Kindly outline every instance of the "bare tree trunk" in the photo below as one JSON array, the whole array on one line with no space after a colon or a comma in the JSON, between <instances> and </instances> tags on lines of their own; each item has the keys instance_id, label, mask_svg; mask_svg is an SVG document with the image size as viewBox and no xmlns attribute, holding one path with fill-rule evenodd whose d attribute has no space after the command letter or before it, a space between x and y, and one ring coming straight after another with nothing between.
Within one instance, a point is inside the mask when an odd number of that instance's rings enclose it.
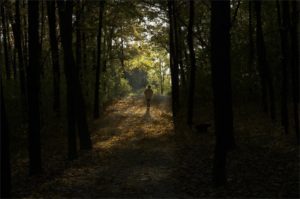
<instances>
[{"instance_id":1,"label":"bare tree trunk","mask_svg":"<svg viewBox=\"0 0 300 199\"><path fill-rule=\"evenodd\" d=\"M6 72L6 78L9 79L11 78L10 59L9 58L8 38L8 32L7 27L8 27L6 23L6 15L4 7L5 7L4 3L1 4L1 9L2 25L3 39L2 37L4 49L5 66Z\"/></svg>"},{"instance_id":2,"label":"bare tree trunk","mask_svg":"<svg viewBox=\"0 0 300 199\"><path fill-rule=\"evenodd\" d=\"M215 129L216 139L213 175L214 182L218 186L226 183L226 155L229 149L235 148L235 143L233 133L233 122L232 101L232 97L230 67L230 0L223 1L213 0L211 10L211 56L212 78L214 101Z\"/></svg>"},{"instance_id":3,"label":"bare tree trunk","mask_svg":"<svg viewBox=\"0 0 300 199\"><path fill-rule=\"evenodd\" d=\"M187 40L189 48L190 56L190 79L189 88L188 103L188 107L187 122L189 126L193 125L193 119L194 101L195 85L196 65L195 53L194 48L194 41L193 39L194 35L193 31L194 25L194 0L190 0L189 3L190 3L189 8L189 20L188 33Z\"/></svg>"},{"instance_id":4,"label":"bare tree trunk","mask_svg":"<svg viewBox=\"0 0 300 199\"><path fill-rule=\"evenodd\" d=\"M270 112L271 118L274 122L276 120L275 99L274 95L274 91L272 79L270 72L270 68L266 58L266 50L263 33L262 27L261 12L261 1L255 1L254 4L255 4L256 20L257 20L256 27L256 42L257 56L258 60L257 60L259 71L261 77L262 95L263 109L267 114L268 110L268 97L269 95L270 108Z\"/></svg>"},{"instance_id":5,"label":"bare tree trunk","mask_svg":"<svg viewBox=\"0 0 300 199\"><path fill-rule=\"evenodd\" d=\"M20 80L20 87L22 96L26 96L26 86L25 71L24 58L22 46L22 38L21 27L20 8L20 2L18 1L16 1L15 6L16 13L15 14L15 22L16 26L15 43L18 53L18 61L20 76L19 74Z\"/></svg>"},{"instance_id":6,"label":"bare tree trunk","mask_svg":"<svg viewBox=\"0 0 300 199\"><path fill-rule=\"evenodd\" d=\"M281 124L283 125L285 133L288 134L289 132L289 123L288 104L288 62L289 40L288 35L290 19L289 18L289 2L286 1L282 2L282 17L281 14L280 5L278 1L277 2L278 24L280 28L281 48L281 52L282 56L281 60L282 78L281 99Z\"/></svg>"},{"instance_id":7,"label":"bare tree trunk","mask_svg":"<svg viewBox=\"0 0 300 199\"><path fill-rule=\"evenodd\" d=\"M58 2L60 17L60 28L63 48L64 52L65 68L65 73L67 81L67 91L68 113L68 129L69 151L68 155L71 160L77 157L76 137L76 127L78 127L78 132L81 150L88 150L92 148L92 144L89 131L87 122L86 115L85 103L79 78L79 71L78 67L75 62L73 54L72 45L72 25L73 5L74 1L69 1L65 2Z\"/></svg>"},{"instance_id":8,"label":"bare tree trunk","mask_svg":"<svg viewBox=\"0 0 300 199\"><path fill-rule=\"evenodd\" d=\"M56 30L56 17L55 10L56 10L54 1L47 1L48 22L49 26L49 32L51 51L52 58L53 76L53 109L58 115L60 112L60 72L59 53L58 42Z\"/></svg>"},{"instance_id":9,"label":"bare tree trunk","mask_svg":"<svg viewBox=\"0 0 300 199\"><path fill-rule=\"evenodd\" d=\"M8 34L7 37L8 41L7 42L8 44L9 58L11 61L13 73L13 79L16 80L17 78L17 69L16 54L16 50L15 46L13 49L13 45L11 41L15 42L15 35L16 27L14 21L13 16L10 9L7 9L6 12L6 29ZM13 35L12 37L11 33L12 31Z\"/></svg>"},{"instance_id":10,"label":"bare tree trunk","mask_svg":"<svg viewBox=\"0 0 300 199\"><path fill-rule=\"evenodd\" d=\"M98 28L97 47L97 56L96 75L95 86L94 111L94 119L99 118L99 93L100 85L101 59L101 46L102 30L103 20L104 6L105 2L106 1L102 0L99 3L99 24Z\"/></svg>"},{"instance_id":11,"label":"bare tree trunk","mask_svg":"<svg viewBox=\"0 0 300 199\"><path fill-rule=\"evenodd\" d=\"M82 48L81 41L82 43L81 34L82 36L81 31L81 15L80 10L81 12L80 3L82 1L78 1L78 4L76 12L76 25L77 23L76 30L76 64L79 70L79 74L80 73L82 65L82 51L81 53Z\"/></svg>"},{"instance_id":12,"label":"bare tree trunk","mask_svg":"<svg viewBox=\"0 0 300 199\"><path fill-rule=\"evenodd\" d=\"M74 69L75 63L72 50L72 21L73 5L73 1L69 1L65 2L58 1L59 16L59 20L61 39L63 49L64 53L64 70L66 78L67 88L67 107L68 129L68 156L69 160L73 160L73 159L77 158L77 153L76 130L76 110L77 100L76 92L75 75L75 71Z\"/></svg>"},{"instance_id":13,"label":"bare tree trunk","mask_svg":"<svg viewBox=\"0 0 300 199\"><path fill-rule=\"evenodd\" d=\"M250 2L249 0L248 5L249 11L248 9L249 17L249 52L248 65L249 69L248 67L248 72L253 71L254 52L254 47L253 32L254 28L253 30L253 22L252 17L253 19L252 12L253 12L252 9L253 4L251 0Z\"/></svg>"},{"instance_id":14,"label":"bare tree trunk","mask_svg":"<svg viewBox=\"0 0 300 199\"><path fill-rule=\"evenodd\" d=\"M41 15L40 19L41 23L40 34L40 42L41 50L43 49L43 45L44 31L44 0L40 0L40 7L41 13L40 17ZM44 69L45 71L44 66L45 68L44 64L41 64L41 71L40 69L41 75L44 75ZM42 52L43 51L39 52L42 53Z\"/></svg>"},{"instance_id":15,"label":"bare tree trunk","mask_svg":"<svg viewBox=\"0 0 300 199\"><path fill-rule=\"evenodd\" d=\"M291 37L291 41L292 39L291 46L292 52L291 56L292 74L293 104L293 112L295 124L295 130L298 146L300 143L299 120L299 33L298 29L299 25L299 10L300 8L298 0L294 0L290 3L292 4L292 18Z\"/></svg>"},{"instance_id":16,"label":"bare tree trunk","mask_svg":"<svg viewBox=\"0 0 300 199\"><path fill-rule=\"evenodd\" d=\"M30 175L40 174L42 170L41 155L40 130L40 109L39 104L40 82L40 60L39 27L39 1L28 1L28 34L29 44L28 42L29 50L29 64L27 68L28 102L28 114L29 124L28 133L29 165L29 171Z\"/></svg>"},{"instance_id":17,"label":"bare tree trunk","mask_svg":"<svg viewBox=\"0 0 300 199\"><path fill-rule=\"evenodd\" d=\"M28 65L28 32L29 31L24 31L23 47L23 51L24 57L23 57L25 69ZM22 15L23 23L23 28L26 30L28 29L28 25L27 18L25 14ZM23 0L23 9L26 9L26 0Z\"/></svg>"},{"instance_id":18,"label":"bare tree trunk","mask_svg":"<svg viewBox=\"0 0 300 199\"><path fill-rule=\"evenodd\" d=\"M2 80L0 75L0 79L1 99L1 147L1 193L1 198L10 198L11 192L11 175L10 156L10 152L9 148L10 142L9 135L9 131L7 118L5 105L3 93Z\"/></svg>"},{"instance_id":19,"label":"bare tree trunk","mask_svg":"<svg viewBox=\"0 0 300 199\"><path fill-rule=\"evenodd\" d=\"M169 25L169 38L170 58L170 66L171 72L172 92L172 103L173 119L176 120L177 115L178 111L179 101L179 80L178 76L179 72L178 65L178 61L176 55L175 29L174 24L174 1L172 0L168 0L168 5Z\"/></svg>"}]
</instances>

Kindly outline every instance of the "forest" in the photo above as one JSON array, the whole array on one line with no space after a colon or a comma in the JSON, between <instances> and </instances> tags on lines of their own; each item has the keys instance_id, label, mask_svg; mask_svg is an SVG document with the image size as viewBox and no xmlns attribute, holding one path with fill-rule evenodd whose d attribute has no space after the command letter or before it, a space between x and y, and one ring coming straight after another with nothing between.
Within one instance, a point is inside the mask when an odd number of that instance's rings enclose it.
<instances>
[{"instance_id":1,"label":"forest","mask_svg":"<svg viewBox=\"0 0 300 199\"><path fill-rule=\"evenodd\" d=\"M0 68L1 108L1 198L213 198L218 197L237 198L300 198L299 112L300 90L299 86L300 2L296 0L0 0Z\"/></svg>"}]
</instances>

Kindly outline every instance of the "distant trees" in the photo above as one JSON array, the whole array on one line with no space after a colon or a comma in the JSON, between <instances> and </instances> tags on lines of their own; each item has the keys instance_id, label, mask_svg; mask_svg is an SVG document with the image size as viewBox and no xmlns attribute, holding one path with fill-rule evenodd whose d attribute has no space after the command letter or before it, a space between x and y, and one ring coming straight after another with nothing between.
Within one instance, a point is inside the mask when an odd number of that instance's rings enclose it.
<instances>
[{"instance_id":1,"label":"distant trees","mask_svg":"<svg viewBox=\"0 0 300 199\"><path fill-rule=\"evenodd\" d=\"M163 94L169 93L171 81L172 108L176 125L182 117L187 120L187 124L193 128L203 116L194 114L203 104L199 99L206 98L210 100L212 90L215 115L215 130L216 140L214 166L214 180L217 185L226 183L226 159L228 151L235 146L233 123L232 96L231 80L238 99L246 88L254 90L252 99L261 101L263 109L275 121L277 104L281 106L281 122L286 134L295 130L297 142L300 143L299 122L299 4L297 0L277 2L277 14L276 3L261 7L268 3L258 0L249 2L239 1L234 14L235 26L231 26L230 11L237 5L227 0L212 0L211 4L196 0L138 1L83 1L20 1L0 1L0 52L1 76L8 93L5 100L1 92L1 161L4 165L1 169L1 178L2 194L9 194L9 183L10 179L8 145L8 128L6 118L12 112L19 112L18 106L14 106L15 99L27 104L24 111L27 122L14 128L24 128L28 125L29 174L34 175L42 172L41 135L41 119L48 104L43 102L49 100L52 107L45 115L52 115L52 111L61 117L66 111L67 121L68 158L72 160L76 158L79 144L81 150L90 150L92 146L87 120L89 115L96 119L100 117L102 104L122 95L122 91L137 90L149 83L154 85ZM274 26L272 17L278 15L278 26ZM248 71L241 69L244 63L248 64ZM230 54L230 50L235 50L234 60ZM212 77L212 87L206 84ZM13 110L5 109L5 104L9 108L13 106ZM44 23L44 18L48 20L48 25ZM64 71L60 69L63 61ZM61 49L65 56L60 56ZM255 94L262 95L259 99ZM64 100L60 96L67 96ZM125 73L130 66L130 71ZM45 63L41 63L41 57ZM155 22L150 21L157 18Z\"/></svg>"},{"instance_id":2,"label":"distant trees","mask_svg":"<svg viewBox=\"0 0 300 199\"><path fill-rule=\"evenodd\" d=\"M233 121L232 102L231 79L230 46L230 0L223 1L213 0L211 3L211 53L211 60L212 82L214 101L214 116L216 141L213 174L215 185L223 185L226 181L226 155L229 149L233 148L235 144L233 134Z\"/></svg>"}]
</instances>

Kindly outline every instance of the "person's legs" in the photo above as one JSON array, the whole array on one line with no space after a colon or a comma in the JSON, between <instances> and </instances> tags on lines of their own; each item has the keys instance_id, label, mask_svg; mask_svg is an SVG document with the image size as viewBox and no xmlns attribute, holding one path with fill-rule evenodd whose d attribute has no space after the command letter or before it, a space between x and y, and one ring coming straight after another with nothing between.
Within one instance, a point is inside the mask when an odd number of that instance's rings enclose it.
<instances>
[{"instance_id":1,"label":"person's legs","mask_svg":"<svg viewBox=\"0 0 300 199\"><path fill-rule=\"evenodd\" d=\"M147 108L150 108L150 99L147 99Z\"/></svg>"}]
</instances>

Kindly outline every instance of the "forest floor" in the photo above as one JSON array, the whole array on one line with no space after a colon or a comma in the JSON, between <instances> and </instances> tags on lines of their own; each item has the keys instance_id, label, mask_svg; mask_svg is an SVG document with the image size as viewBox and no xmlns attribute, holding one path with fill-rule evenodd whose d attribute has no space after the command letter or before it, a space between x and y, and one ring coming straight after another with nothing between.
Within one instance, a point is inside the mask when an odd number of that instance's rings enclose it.
<instances>
[{"instance_id":1,"label":"forest floor","mask_svg":"<svg viewBox=\"0 0 300 199\"><path fill-rule=\"evenodd\" d=\"M146 107L142 96L130 96L120 100L108 107L104 115L92 125L92 131L93 151L81 153L77 160L73 161L61 174L44 181L36 186L30 197L82 197L86 198L109 197L176 197L176 192L174 185L175 179L172 180L175 166L175 141L173 138L174 134L171 111L168 107L168 100L163 96L156 96L153 101L153 105L149 111L146 111Z\"/></svg>"},{"instance_id":2,"label":"forest floor","mask_svg":"<svg viewBox=\"0 0 300 199\"><path fill-rule=\"evenodd\" d=\"M253 112L250 116L248 110L241 110L235 114L235 129L237 149L230 153L228 157L228 183L225 187L215 188L211 180L212 170L214 141L213 128L204 133L198 133L187 129L183 126L177 125L175 134L170 107L170 98L165 96L156 96L153 100L150 112L146 111L145 103L142 96L130 96L115 102L108 107L101 118L93 122L91 127L93 146L93 150L80 152L78 160L70 162L65 160L65 148L58 147L67 145L61 143L61 137L48 139L56 139L56 141L44 141L44 172L41 176L27 177L26 159L13 164L13 197L34 197L59 198L63 197L96 198L104 197L115 198L120 197L133 198L160 198L165 197L172 198L201 197L265 197L272 198L299 197L299 148L294 144L292 135L286 137L282 135L281 129L273 125L264 117L258 118L259 113ZM199 117L202 121L211 122L211 107L207 106L198 111L207 118Z\"/></svg>"}]
</instances>

